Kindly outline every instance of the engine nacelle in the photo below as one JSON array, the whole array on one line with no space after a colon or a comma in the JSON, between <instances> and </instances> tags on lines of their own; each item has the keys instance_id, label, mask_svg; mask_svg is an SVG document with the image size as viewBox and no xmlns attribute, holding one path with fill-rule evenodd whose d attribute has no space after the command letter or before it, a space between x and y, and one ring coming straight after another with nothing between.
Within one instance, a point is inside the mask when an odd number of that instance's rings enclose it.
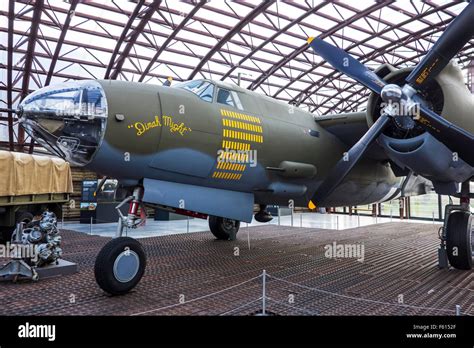
<instances>
[{"instance_id":1,"label":"engine nacelle","mask_svg":"<svg viewBox=\"0 0 474 348\"><path fill-rule=\"evenodd\" d=\"M474 97L467 88L461 69L452 62L427 86L423 94L426 101L431 109L446 119L469 132L474 133ZM377 69L376 73L389 83L404 86L406 78L414 68L397 69L390 65L386 64ZM370 127L381 114L382 98L373 92L368 99L367 110L367 122ZM383 134L396 138L401 137L405 138L417 136L424 132L423 127L419 126L410 134L403 133L400 137L394 128L388 128Z\"/></svg>"},{"instance_id":2,"label":"engine nacelle","mask_svg":"<svg viewBox=\"0 0 474 348\"><path fill-rule=\"evenodd\" d=\"M402 168L409 168L414 172L432 181L437 192L443 194L454 194L457 188L455 184L469 180L474 174L474 169L461 159L454 155L451 150L432 136L430 133L426 132L418 136L407 139L395 139L382 134L378 140L379 144L383 146L386 152L395 163Z\"/></svg>"},{"instance_id":3,"label":"engine nacelle","mask_svg":"<svg viewBox=\"0 0 474 348\"><path fill-rule=\"evenodd\" d=\"M449 149L449 144L444 144L439 141L418 124L409 131L399 128L395 123L386 128L383 134L379 137L378 142L384 149L389 158L402 168L407 168L433 182L436 192L444 194L455 194L458 183L468 180L474 175L474 168L467 164ZM474 97L467 88L460 68L451 62L427 87L423 94L428 105L431 109L451 122L474 134ZM413 68L407 68L398 70L389 65L383 65L375 72L389 83L403 85L405 80ZM374 93L369 97L367 109L367 122L370 127L381 114L382 100L380 96Z\"/></svg>"}]
</instances>

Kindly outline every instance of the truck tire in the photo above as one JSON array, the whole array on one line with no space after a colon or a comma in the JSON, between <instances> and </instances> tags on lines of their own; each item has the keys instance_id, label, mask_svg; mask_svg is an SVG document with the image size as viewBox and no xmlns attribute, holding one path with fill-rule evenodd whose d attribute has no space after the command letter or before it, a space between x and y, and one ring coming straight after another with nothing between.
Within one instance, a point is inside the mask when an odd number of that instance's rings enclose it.
<instances>
[{"instance_id":1,"label":"truck tire","mask_svg":"<svg viewBox=\"0 0 474 348\"><path fill-rule=\"evenodd\" d=\"M12 237L12 235L16 227L16 223L17 224L24 221L26 227L33 219L33 215L27 211L20 211L15 214L15 225L13 226L9 226L1 227L0 230L0 244L6 244L6 242L10 242Z\"/></svg>"},{"instance_id":2,"label":"truck tire","mask_svg":"<svg viewBox=\"0 0 474 348\"><path fill-rule=\"evenodd\" d=\"M25 227L26 226L32 221L34 217L33 214L27 211L20 211L16 213L16 219L15 228L17 224L21 222L25 223Z\"/></svg>"},{"instance_id":3,"label":"truck tire","mask_svg":"<svg viewBox=\"0 0 474 348\"><path fill-rule=\"evenodd\" d=\"M14 230L14 227L0 227L0 244L6 244L6 242L10 242L11 241L11 237Z\"/></svg>"}]
</instances>

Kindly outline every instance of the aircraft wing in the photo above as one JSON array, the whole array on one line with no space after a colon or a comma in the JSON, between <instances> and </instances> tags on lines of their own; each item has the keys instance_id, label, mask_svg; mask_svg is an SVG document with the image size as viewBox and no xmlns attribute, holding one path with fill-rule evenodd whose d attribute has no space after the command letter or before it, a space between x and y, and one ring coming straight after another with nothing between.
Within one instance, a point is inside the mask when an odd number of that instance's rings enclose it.
<instances>
[{"instance_id":1,"label":"aircraft wing","mask_svg":"<svg viewBox=\"0 0 474 348\"><path fill-rule=\"evenodd\" d=\"M357 143L368 130L367 116L365 112L346 113L318 116L313 117L317 123L340 140L350 148ZM382 147L374 142L365 154L365 157L376 160L387 160L389 158Z\"/></svg>"}]
</instances>

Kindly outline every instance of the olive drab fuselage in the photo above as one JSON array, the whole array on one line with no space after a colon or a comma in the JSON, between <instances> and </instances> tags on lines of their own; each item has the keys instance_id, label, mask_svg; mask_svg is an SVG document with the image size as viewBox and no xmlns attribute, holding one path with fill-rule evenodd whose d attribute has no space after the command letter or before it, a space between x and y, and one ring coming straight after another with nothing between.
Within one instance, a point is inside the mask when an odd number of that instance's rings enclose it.
<instances>
[{"instance_id":1,"label":"olive drab fuselage","mask_svg":"<svg viewBox=\"0 0 474 348\"><path fill-rule=\"evenodd\" d=\"M205 101L190 91L180 88L107 80L99 81L106 96L108 108L108 118L102 143L88 167L102 174L131 181L148 178L229 190L254 193L256 204L286 204L291 198L296 204L306 206L322 180L347 149L347 145L316 123L313 115L295 107L238 87L216 82L212 101ZM327 200L333 205L351 205L371 203L390 198L400 183L400 178L395 177L389 165L365 159ZM240 108L216 102L216 90L220 87L231 90L238 94L241 104Z\"/></svg>"}]
</instances>

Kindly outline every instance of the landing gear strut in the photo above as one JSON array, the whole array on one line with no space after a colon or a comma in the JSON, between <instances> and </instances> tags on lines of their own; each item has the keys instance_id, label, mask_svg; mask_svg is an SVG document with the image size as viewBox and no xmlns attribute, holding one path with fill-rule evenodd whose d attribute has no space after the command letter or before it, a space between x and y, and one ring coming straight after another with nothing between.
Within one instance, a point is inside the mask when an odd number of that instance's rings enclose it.
<instances>
[{"instance_id":1,"label":"landing gear strut","mask_svg":"<svg viewBox=\"0 0 474 348\"><path fill-rule=\"evenodd\" d=\"M440 237L441 241L439 252L439 263L441 268L446 268L447 264L446 259L455 268L463 270L470 270L472 267L473 247L472 242L472 236L474 227L472 215L470 211L469 200L469 182L462 183L460 205L454 205L450 204L446 206L444 224L441 230L442 232Z\"/></svg>"},{"instance_id":2,"label":"landing gear strut","mask_svg":"<svg viewBox=\"0 0 474 348\"><path fill-rule=\"evenodd\" d=\"M145 208L142 203L143 191L143 187L136 187L132 195L123 200L116 208L119 214L119 218L116 237L107 243L100 251L96 259L94 272L96 280L101 289L112 295L118 295L127 293L136 286L141 279L144 273L146 265L146 256L140 243L137 240L122 236L124 228L136 228L144 223L146 219ZM124 216L119 209L128 202L129 206L128 214Z\"/></svg>"},{"instance_id":3,"label":"landing gear strut","mask_svg":"<svg viewBox=\"0 0 474 348\"><path fill-rule=\"evenodd\" d=\"M121 237L124 229L129 228L133 229L138 227L144 223L146 219L146 210L142 202L143 192L143 187L138 186L133 190L133 195L126 198L115 208L119 215L116 237ZM128 213L125 217L120 210L121 207L129 202L129 208Z\"/></svg>"}]
</instances>

